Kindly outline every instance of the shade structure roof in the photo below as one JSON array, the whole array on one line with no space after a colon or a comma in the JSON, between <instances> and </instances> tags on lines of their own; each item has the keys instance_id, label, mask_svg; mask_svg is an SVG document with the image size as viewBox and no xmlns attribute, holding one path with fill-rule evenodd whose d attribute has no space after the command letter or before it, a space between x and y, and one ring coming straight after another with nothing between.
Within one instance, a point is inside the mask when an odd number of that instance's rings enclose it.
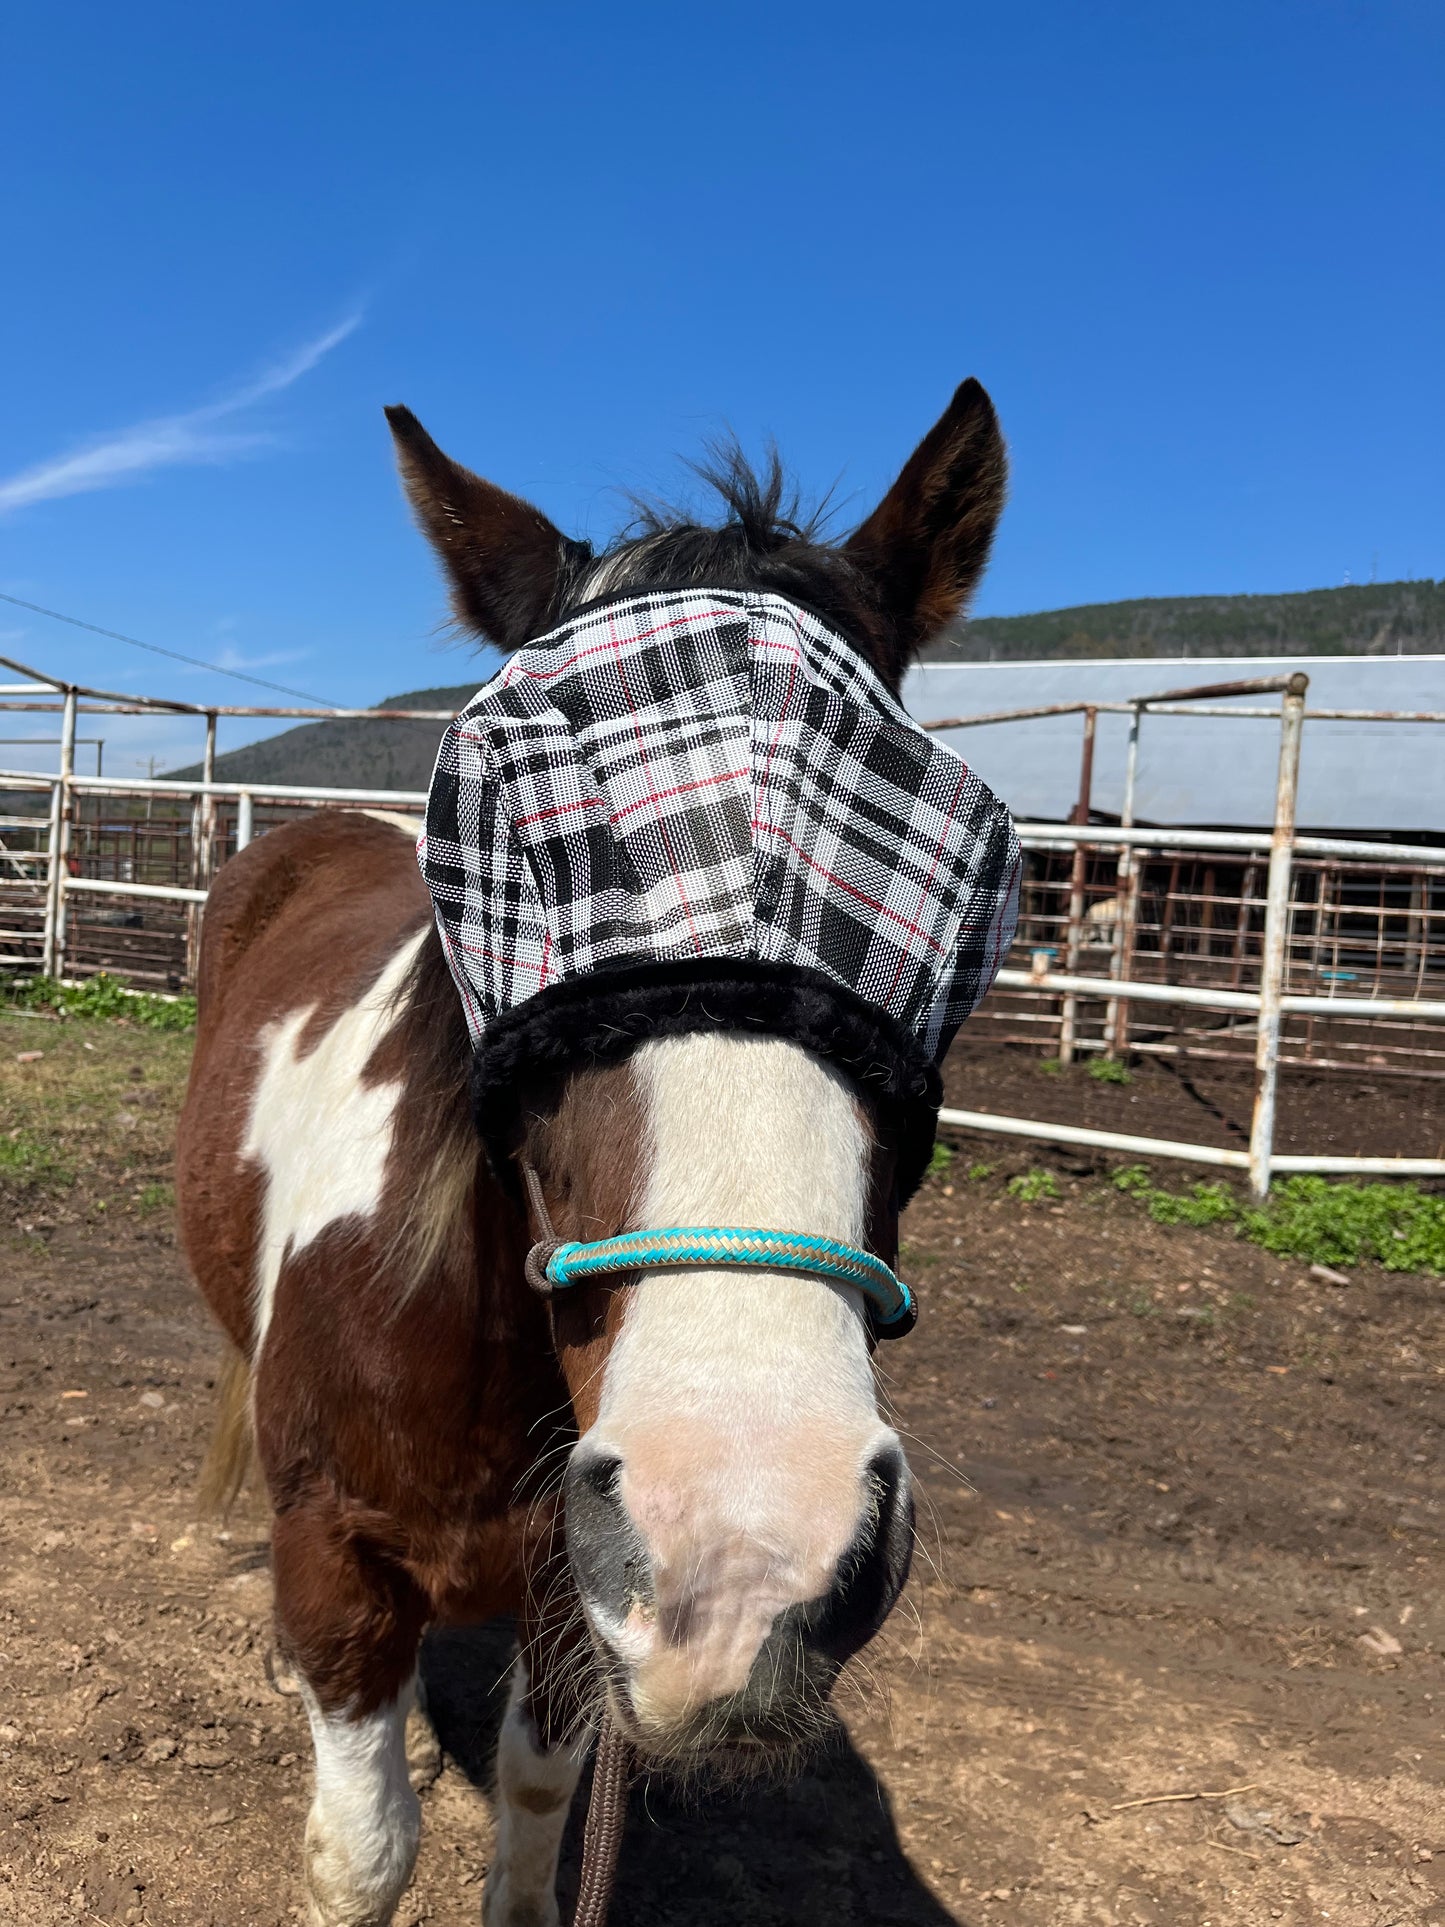
<instances>
[{"instance_id":1,"label":"shade structure roof","mask_svg":"<svg viewBox=\"0 0 1445 1927\"><path fill-rule=\"evenodd\" d=\"M906 707L921 721L1070 702L1119 702L1164 691L1302 672L1309 676L1308 708L1445 712L1445 654L1392 657L1169 658L998 663L927 663L910 672L903 691ZM1445 724L1309 721L1304 727L1298 819L1302 830L1445 833ZM1251 828L1268 825L1273 819L1279 748L1278 724L1262 719L1146 713L1141 729L1135 817L1143 823ZM943 732L942 738L962 755L1020 819L1061 820L1078 798L1081 718L1076 714ZM1123 800L1128 718L1119 714L1098 716L1091 803L1096 810L1117 815ZM1277 694L1210 706L1279 710Z\"/></svg>"}]
</instances>

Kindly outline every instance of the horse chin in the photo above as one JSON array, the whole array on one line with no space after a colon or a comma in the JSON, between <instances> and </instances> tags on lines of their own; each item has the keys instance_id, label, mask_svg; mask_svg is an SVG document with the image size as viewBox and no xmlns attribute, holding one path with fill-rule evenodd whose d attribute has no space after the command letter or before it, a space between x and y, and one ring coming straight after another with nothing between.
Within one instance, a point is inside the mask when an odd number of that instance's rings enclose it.
<instances>
[{"instance_id":1,"label":"horse chin","mask_svg":"<svg viewBox=\"0 0 1445 1927\"><path fill-rule=\"evenodd\" d=\"M645 1769L662 1775L675 1785L701 1790L745 1782L782 1783L796 1776L818 1753L836 1745L844 1729L829 1696L839 1668L813 1654L800 1662L788 1691L760 1690L761 1664L745 1688L665 1720L650 1718L639 1707L625 1674L605 1652L598 1655L605 1706L614 1725L626 1737ZM777 1670L770 1659L766 1671L776 1680Z\"/></svg>"}]
</instances>

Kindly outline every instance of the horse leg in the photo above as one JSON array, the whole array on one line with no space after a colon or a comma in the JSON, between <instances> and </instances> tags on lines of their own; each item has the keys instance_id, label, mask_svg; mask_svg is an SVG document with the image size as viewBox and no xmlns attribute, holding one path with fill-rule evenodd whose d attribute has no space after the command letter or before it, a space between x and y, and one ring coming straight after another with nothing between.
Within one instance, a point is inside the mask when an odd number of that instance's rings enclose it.
<instances>
[{"instance_id":1,"label":"horse leg","mask_svg":"<svg viewBox=\"0 0 1445 1927\"><path fill-rule=\"evenodd\" d=\"M333 1505L317 1503L279 1513L272 1528L277 1618L287 1652L296 1670L311 1729L315 1759L315 1791L305 1830L304 1858L309 1927L386 1927L411 1876L419 1841L420 1807L408 1774L405 1725L415 1697L416 1656L426 1608L420 1593L396 1567L348 1534Z\"/></svg>"},{"instance_id":2,"label":"horse leg","mask_svg":"<svg viewBox=\"0 0 1445 1927\"><path fill-rule=\"evenodd\" d=\"M524 1656L514 1664L509 1702L498 1743L496 1844L483 1895L483 1927L556 1927L560 1917L554 1889L560 1845L590 1736L558 1739L549 1734L545 1708L550 1695L532 1690Z\"/></svg>"}]
</instances>

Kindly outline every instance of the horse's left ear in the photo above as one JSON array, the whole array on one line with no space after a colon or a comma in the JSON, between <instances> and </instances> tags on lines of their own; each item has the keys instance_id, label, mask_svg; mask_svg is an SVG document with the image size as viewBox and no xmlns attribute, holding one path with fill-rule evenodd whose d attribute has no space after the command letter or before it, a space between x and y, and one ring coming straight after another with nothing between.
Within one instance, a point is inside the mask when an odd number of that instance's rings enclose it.
<instances>
[{"instance_id":1,"label":"horse's left ear","mask_svg":"<svg viewBox=\"0 0 1445 1927\"><path fill-rule=\"evenodd\" d=\"M564 562L579 545L571 543L538 508L484 480L448 457L434 442L408 408L393 405L384 409L393 434L403 484L420 526L440 558L450 584L453 605L460 622L507 652L520 647L543 631L553 610Z\"/></svg>"},{"instance_id":2,"label":"horse's left ear","mask_svg":"<svg viewBox=\"0 0 1445 1927\"><path fill-rule=\"evenodd\" d=\"M851 559L872 578L884 613L889 617L897 640L894 660L880 666L895 684L922 646L965 608L986 564L1006 491L1006 455L993 405L983 387L971 377L958 388L947 410L915 450L884 499L844 545Z\"/></svg>"}]
</instances>

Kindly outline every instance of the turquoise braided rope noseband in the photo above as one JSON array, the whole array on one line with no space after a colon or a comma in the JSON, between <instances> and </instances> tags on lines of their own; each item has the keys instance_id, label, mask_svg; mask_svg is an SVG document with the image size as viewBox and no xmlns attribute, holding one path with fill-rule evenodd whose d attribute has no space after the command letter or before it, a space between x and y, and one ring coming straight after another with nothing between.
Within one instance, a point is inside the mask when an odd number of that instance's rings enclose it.
<instances>
[{"instance_id":1,"label":"turquoise braided rope noseband","mask_svg":"<svg viewBox=\"0 0 1445 1927\"><path fill-rule=\"evenodd\" d=\"M917 1307L911 1290L885 1262L867 1251L827 1237L741 1228L681 1227L633 1232L597 1241L560 1243L548 1249L542 1274L553 1289L560 1289L619 1272L665 1267L730 1267L789 1270L842 1282L860 1289L869 1305L871 1322L878 1338L902 1337L916 1323Z\"/></svg>"}]
</instances>

